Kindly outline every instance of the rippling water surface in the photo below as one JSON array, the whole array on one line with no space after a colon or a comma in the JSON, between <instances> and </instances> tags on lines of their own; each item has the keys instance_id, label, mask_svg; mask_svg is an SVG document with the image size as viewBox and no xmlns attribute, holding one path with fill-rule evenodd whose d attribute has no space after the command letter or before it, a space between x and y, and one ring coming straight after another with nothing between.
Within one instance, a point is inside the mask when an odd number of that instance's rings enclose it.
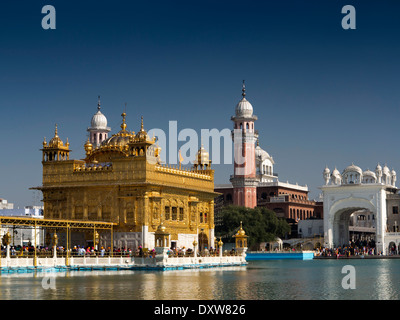
<instances>
[{"instance_id":1,"label":"rippling water surface","mask_svg":"<svg viewBox=\"0 0 400 320\"><path fill-rule=\"evenodd\" d=\"M53 299L98 300L124 300L128 299L143 300L189 299L250 300L285 300L289 299L302 300L372 299L389 300L400 298L400 260L379 259L375 260L359 259L361 260L314 260L310 261L292 260L266 261L250 261L247 266L189 270L163 271L91 271L50 272L15 274L1 274L0 279L0 300L16 299L47 300ZM342 280L346 275L341 271L344 265L351 265L355 267L356 275L356 289L343 289Z\"/></svg>"}]
</instances>

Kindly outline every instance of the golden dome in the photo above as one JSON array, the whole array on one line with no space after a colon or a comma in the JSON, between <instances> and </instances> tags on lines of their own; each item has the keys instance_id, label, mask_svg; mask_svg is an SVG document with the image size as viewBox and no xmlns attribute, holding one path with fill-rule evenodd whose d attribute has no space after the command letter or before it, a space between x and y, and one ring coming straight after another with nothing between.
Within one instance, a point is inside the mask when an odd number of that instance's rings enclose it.
<instances>
[{"instance_id":1,"label":"golden dome","mask_svg":"<svg viewBox=\"0 0 400 320\"><path fill-rule=\"evenodd\" d=\"M100 150L101 148L110 146L111 147L117 146L118 147L123 147L127 145L131 140L134 136L134 132L130 132L126 129L127 127L125 119L126 115L125 111L120 115L124 118L121 125L121 129L117 134L113 134L112 136L105 140L100 144Z\"/></svg>"},{"instance_id":2,"label":"golden dome","mask_svg":"<svg viewBox=\"0 0 400 320\"><path fill-rule=\"evenodd\" d=\"M58 148L64 146L63 141L59 138L58 134L57 123L55 126L55 133L54 137L50 140L48 146L52 148Z\"/></svg>"},{"instance_id":3,"label":"golden dome","mask_svg":"<svg viewBox=\"0 0 400 320\"><path fill-rule=\"evenodd\" d=\"M209 154L204 148L202 144L199 150L198 150L196 158L194 161L194 165L195 167L200 166L202 170L204 168L206 169L211 165L211 161L209 158Z\"/></svg>"},{"instance_id":4,"label":"golden dome","mask_svg":"<svg viewBox=\"0 0 400 320\"><path fill-rule=\"evenodd\" d=\"M91 143L90 142L89 137L88 139L84 146L86 152L89 153L92 151L93 147Z\"/></svg>"},{"instance_id":5,"label":"golden dome","mask_svg":"<svg viewBox=\"0 0 400 320\"><path fill-rule=\"evenodd\" d=\"M137 142L143 142L152 141L145 130L144 131L143 120L143 115L141 118L141 127L140 131L136 134L134 141ZM154 143L154 138L153 141Z\"/></svg>"},{"instance_id":6,"label":"golden dome","mask_svg":"<svg viewBox=\"0 0 400 320\"><path fill-rule=\"evenodd\" d=\"M245 232L242 227L242 220L240 223L240 228L236 234L236 236L240 236L242 237L246 236Z\"/></svg>"},{"instance_id":7,"label":"golden dome","mask_svg":"<svg viewBox=\"0 0 400 320\"><path fill-rule=\"evenodd\" d=\"M67 138L67 142L65 145L58 135L58 131L57 124L55 126L55 132L54 136L49 142L49 143L46 142L46 138L44 138L43 144L43 148L46 149L59 149L67 151L69 151L69 143Z\"/></svg>"},{"instance_id":8,"label":"golden dome","mask_svg":"<svg viewBox=\"0 0 400 320\"><path fill-rule=\"evenodd\" d=\"M113 135L112 136L105 140L101 143L100 148L107 146L118 146L122 147L126 145L130 142L131 135L129 134L122 134L118 133Z\"/></svg>"},{"instance_id":9,"label":"golden dome","mask_svg":"<svg viewBox=\"0 0 400 320\"><path fill-rule=\"evenodd\" d=\"M162 232L166 232L166 227L162 224L160 224L157 229L157 231Z\"/></svg>"}]
</instances>

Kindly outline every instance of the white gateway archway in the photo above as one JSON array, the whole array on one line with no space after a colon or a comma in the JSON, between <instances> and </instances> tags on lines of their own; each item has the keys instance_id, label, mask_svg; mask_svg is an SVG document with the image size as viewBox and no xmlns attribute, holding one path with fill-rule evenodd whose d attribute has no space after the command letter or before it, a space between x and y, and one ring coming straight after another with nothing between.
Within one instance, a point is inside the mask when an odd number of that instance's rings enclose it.
<instances>
[{"instance_id":1,"label":"white gateway archway","mask_svg":"<svg viewBox=\"0 0 400 320\"><path fill-rule=\"evenodd\" d=\"M326 247L331 248L342 246L349 243L349 220L351 213L363 209L367 209L375 215L376 223L376 235L375 242L377 252L381 252L385 255L387 250L385 242L386 220L386 193L387 186L379 183L372 183L369 184L326 185L321 188L323 192L324 214L324 241Z\"/></svg>"}]
</instances>

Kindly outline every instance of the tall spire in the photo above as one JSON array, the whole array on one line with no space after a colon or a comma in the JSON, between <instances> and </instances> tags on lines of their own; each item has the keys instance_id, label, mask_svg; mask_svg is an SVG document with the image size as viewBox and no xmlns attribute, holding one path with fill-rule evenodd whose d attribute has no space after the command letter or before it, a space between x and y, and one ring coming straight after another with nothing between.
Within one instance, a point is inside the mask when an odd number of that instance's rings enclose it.
<instances>
[{"instance_id":1,"label":"tall spire","mask_svg":"<svg viewBox=\"0 0 400 320\"><path fill-rule=\"evenodd\" d=\"M144 131L143 118L143 116L141 116L141 131Z\"/></svg>"},{"instance_id":2,"label":"tall spire","mask_svg":"<svg viewBox=\"0 0 400 320\"><path fill-rule=\"evenodd\" d=\"M246 95L245 90L246 92L245 85L245 80L243 80L242 89L242 96L244 99Z\"/></svg>"}]
</instances>

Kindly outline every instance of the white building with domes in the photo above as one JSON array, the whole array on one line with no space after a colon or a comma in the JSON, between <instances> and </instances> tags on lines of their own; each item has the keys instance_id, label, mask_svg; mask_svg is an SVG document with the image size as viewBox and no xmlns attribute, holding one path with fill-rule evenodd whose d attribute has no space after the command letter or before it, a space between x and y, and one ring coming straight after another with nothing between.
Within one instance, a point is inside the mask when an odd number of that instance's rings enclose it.
<instances>
[{"instance_id":1,"label":"white building with domes","mask_svg":"<svg viewBox=\"0 0 400 320\"><path fill-rule=\"evenodd\" d=\"M398 227L400 223L399 213L400 199L396 185L397 176L395 170L390 170L386 163L383 167L378 163L374 171L368 169L364 171L358 166L353 163L348 166L340 173L336 166L332 173L327 166L323 172L323 176L325 183L321 188L323 195L324 229L324 239L326 247L333 248L347 246L353 241L352 231L354 231L352 221L355 215L361 217L371 217L370 230L368 231L373 237L373 244L376 250L375 254L389 254L393 248L398 248L400 244L400 235Z\"/></svg>"},{"instance_id":2,"label":"white building with domes","mask_svg":"<svg viewBox=\"0 0 400 320\"><path fill-rule=\"evenodd\" d=\"M379 163L376 167L375 172L368 169L364 171L353 163L347 167L343 171L341 175L339 171L335 168L331 173L328 167L325 168L323 174L325 182L325 186L330 184L335 185L362 184L376 184L374 183L389 185L394 187L397 179L395 169L390 170L386 165L382 168Z\"/></svg>"},{"instance_id":3,"label":"white building with domes","mask_svg":"<svg viewBox=\"0 0 400 320\"><path fill-rule=\"evenodd\" d=\"M259 145L259 141L257 139L257 145L255 149L256 167L256 173L259 183L264 183L277 182L278 178L275 174L274 176L274 171L273 167L275 163L272 157L272 156L269 155L267 151L263 150Z\"/></svg>"}]
</instances>

